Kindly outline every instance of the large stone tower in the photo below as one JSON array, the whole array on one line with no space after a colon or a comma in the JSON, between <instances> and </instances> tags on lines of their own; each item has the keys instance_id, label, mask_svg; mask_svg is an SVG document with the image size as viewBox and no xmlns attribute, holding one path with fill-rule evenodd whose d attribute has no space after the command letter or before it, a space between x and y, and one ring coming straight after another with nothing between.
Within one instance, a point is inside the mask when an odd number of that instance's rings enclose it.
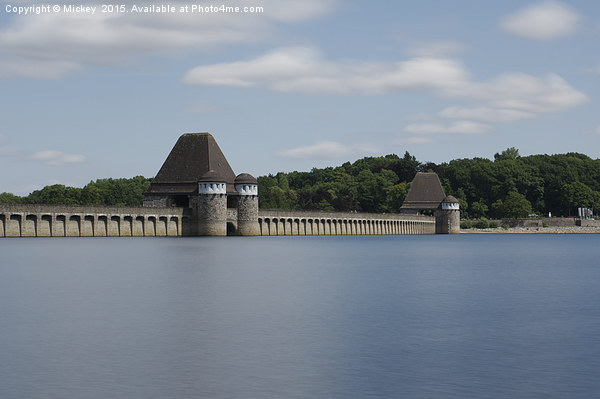
<instances>
[{"instance_id":1,"label":"large stone tower","mask_svg":"<svg viewBox=\"0 0 600 399\"><path fill-rule=\"evenodd\" d=\"M435 234L453 234L460 233L460 223L459 204L457 199L451 196L446 196L438 176L436 173L417 173L414 178L406 198L401 208L401 213L414 214L418 214L424 211L431 212L434 214L436 222Z\"/></svg>"},{"instance_id":2,"label":"large stone tower","mask_svg":"<svg viewBox=\"0 0 600 399\"><path fill-rule=\"evenodd\" d=\"M201 236L227 236L227 184L222 176L219 176L213 169L202 175L198 181L198 185L197 206L195 210L197 227L197 234Z\"/></svg>"},{"instance_id":3,"label":"large stone tower","mask_svg":"<svg viewBox=\"0 0 600 399\"><path fill-rule=\"evenodd\" d=\"M439 208L435 211L436 227L436 234L456 234L460 233L460 217L459 202L454 196L447 196L440 204Z\"/></svg>"},{"instance_id":4,"label":"large stone tower","mask_svg":"<svg viewBox=\"0 0 600 399\"><path fill-rule=\"evenodd\" d=\"M254 177L246 173L242 173L235 178L235 188L238 193L237 214L237 231L238 235L247 236L259 235L258 214L258 182Z\"/></svg>"},{"instance_id":5,"label":"large stone tower","mask_svg":"<svg viewBox=\"0 0 600 399\"><path fill-rule=\"evenodd\" d=\"M187 229L192 235L223 236L228 234L245 235L257 235L259 231L258 224L258 185L255 178L245 173L236 176L212 135L208 133L188 133L180 137L145 194L144 207L182 207L190 212Z\"/></svg>"}]
</instances>

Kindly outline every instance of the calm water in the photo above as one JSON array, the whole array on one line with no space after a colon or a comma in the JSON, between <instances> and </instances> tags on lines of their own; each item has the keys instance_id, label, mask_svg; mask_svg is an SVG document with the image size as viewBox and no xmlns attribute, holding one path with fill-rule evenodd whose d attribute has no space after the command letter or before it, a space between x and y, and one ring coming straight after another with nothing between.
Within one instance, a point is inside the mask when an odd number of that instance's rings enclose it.
<instances>
[{"instance_id":1,"label":"calm water","mask_svg":"<svg viewBox=\"0 0 600 399\"><path fill-rule=\"evenodd\" d=\"M465 235L457 236L267 237L260 238L0 239L0 399L125 398L585 398L596 397L600 391L600 275L599 235Z\"/></svg>"}]
</instances>

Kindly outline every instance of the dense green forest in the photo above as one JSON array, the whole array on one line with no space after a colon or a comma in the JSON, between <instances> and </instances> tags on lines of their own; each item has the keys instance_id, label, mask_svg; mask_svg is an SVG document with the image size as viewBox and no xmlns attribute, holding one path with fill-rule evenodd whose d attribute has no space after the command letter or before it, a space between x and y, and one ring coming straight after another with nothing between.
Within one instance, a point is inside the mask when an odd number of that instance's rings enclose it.
<instances>
[{"instance_id":1,"label":"dense green forest","mask_svg":"<svg viewBox=\"0 0 600 399\"><path fill-rule=\"evenodd\" d=\"M135 206L141 206L144 198L143 192L147 190L152 179L140 176L129 179L124 178L118 179L100 179L92 181L82 188L75 188L57 184L44 187L43 189L34 191L26 197L20 197L7 193L0 194L0 203L9 203L14 204L18 203L33 204L71 204L94 205Z\"/></svg>"},{"instance_id":2,"label":"dense green forest","mask_svg":"<svg viewBox=\"0 0 600 399\"><path fill-rule=\"evenodd\" d=\"M407 152L401 157L394 155L362 158L352 163L347 162L337 167L315 168L308 172L292 172L258 177L261 208L352 211L391 213L399 211L415 174L420 171L432 171L438 174L446 192L460 200L462 217L479 218L526 217L531 214L562 216L575 216L579 207L600 209L600 162L578 153L520 156L517 149L509 148L495 155L493 161L485 158L460 159L440 164L420 162ZM152 180L140 176L130 179L100 179L89 183L83 189L54 185L33 192L24 198L5 193L0 194L0 203L31 203L121 205L140 206L143 200L143 194Z\"/></svg>"},{"instance_id":3,"label":"dense green forest","mask_svg":"<svg viewBox=\"0 0 600 399\"><path fill-rule=\"evenodd\" d=\"M396 155L363 158L353 163L347 163L335 168L314 169L310 172L294 172L258 177L261 208L308 209L378 212L397 212L407 193L414 175L420 171L432 171L438 174L446 193L457 197L461 204L461 217L487 217L499 218L510 217L526 217L533 213L541 215L568 216L576 215L578 206L600 209L600 160L594 160L582 154L536 155L521 157L517 149L510 148L494 155L494 161L484 158L460 159L441 164L419 162L407 152L402 158Z\"/></svg>"}]
</instances>

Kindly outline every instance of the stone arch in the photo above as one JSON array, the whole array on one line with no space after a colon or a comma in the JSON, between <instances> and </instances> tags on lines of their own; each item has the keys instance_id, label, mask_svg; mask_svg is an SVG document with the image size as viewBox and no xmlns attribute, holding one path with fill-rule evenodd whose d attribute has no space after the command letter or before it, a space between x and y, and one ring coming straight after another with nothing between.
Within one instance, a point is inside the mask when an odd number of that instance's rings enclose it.
<instances>
[{"instance_id":1,"label":"stone arch","mask_svg":"<svg viewBox=\"0 0 600 399\"><path fill-rule=\"evenodd\" d=\"M120 233L121 236L132 236L133 234L133 216L129 215L125 215L121 220Z\"/></svg>"},{"instance_id":2,"label":"stone arch","mask_svg":"<svg viewBox=\"0 0 600 399\"><path fill-rule=\"evenodd\" d=\"M81 236L90 237L91 237L95 236L94 227L94 216L92 215L85 215L81 223Z\"/></svg>"},{"instance_id":3,"label":"stone arch","mask_svg":"<svg viewBox=\"0 0 600 399\"><path fill-rule=\"evenodd\" d=\"M98 215L97 220L97 224L95 230L95 236L98 236L103 237L108 236L108 216L106 215Z\"/></svg>"},{"instance_id":4,"label":"stone arch","mask_svg":"<svg viewBox=\"0 0 600 399\"><path fill-rule=\"evenodd\" d=\"M233 222L227 222L226 227L227 236L233 236L238 235L238 233L236 227Z\"/></svg>"},{"instance_id":5,"label":"stone arch","mask_svg":"<svg viewBox=\"0 0 600 399\"><path fill-rule=\"evenodd\" d=\"M159 236L166 236L167 234L167 224L168 220L166 216L159 216L157 220L156 231L156 235Z\"/></svg>"},{"instance_id":6,"label":"stone arch","mask_svg":"<svg viewBox=\"0 0 600 399\"><path fill-rule=\"evenodd\" d=\"M136 216L134 220L132 220L132 233L133 235L138 237L146 235L145 234L145 220L144 216Z\"/></svg>"},{"instance_id":7,"label":"stone arch","mask_svg":"<svg viewBox=\"0 0 600 399\"><path fill-rule=\"evenodd\" d=\"M154 216L148 216L146 220L145 227L145 236L156 236L156 217Z\"/></svg>"},{"instance_id":8,"label":"stone arch","mask_svg":"<svg viewBox=\"0 0 600 399\"><path fill-rule=\"evenodd\" d=\"M68 237L79 237L80 235L80 231L81 219L80 215L71 215L68 219L66 226L66 234L64 234Z\"/></svg>"},{"instance_id":9,"label":"stone arch","mask_svg":"<svg viewBox=\"0 0 600 399\"><path fill-rule=\"evenodd\" d=\"M66 237L66 229L67 219L65 215L59 215L61 214L57 215L56 214L55 220L53 224L53 229L52 236Z\"/></svg>"},{"instance_id":10,"label":"stone arch","mask_svg":"<svg viewBox=\"0 0 600 399\"><path fill-rule=\"evenodd\" d=\"M37 215L33 214L26 214L21 226L21 237L35 237L37 234Z\"/></svg>"},{"instance_id":11,"label":"stone arch","mask_svg":"<svg viewBox=\"0 0 600 399\"><path fill-rule=\"evenodd\" d=\"M179 236L179 231L178 226L179 218L175 216L171 216L169 219L167 227L167 235L170 236Z\"/></svg>"}]
</instances>

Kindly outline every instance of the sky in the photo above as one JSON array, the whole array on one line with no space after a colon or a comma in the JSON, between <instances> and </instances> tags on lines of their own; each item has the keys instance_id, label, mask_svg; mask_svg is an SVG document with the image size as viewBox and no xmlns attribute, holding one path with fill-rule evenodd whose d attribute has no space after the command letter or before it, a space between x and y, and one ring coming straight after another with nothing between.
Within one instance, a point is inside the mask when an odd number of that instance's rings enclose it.
<instances>
[{"instance_id":1,"label":"sky","mask_svg":"<svg viewBox=\"0 0 600 399\"><path fill-rule=\"evenodd\" d=\"M252 0L136 2L126 1L107 6L98 1L56 3L16 0L2 3L0 11L0 191L23 195L52 183L80 187L95 179L155 175L181 133L211 132L237 174L245 172L255 176L337 165L367 156L409 153L421 161L441 163L460 158L489 157L509 147L517 147L521 155L578 152L600 159L600 2L593 0L554 1L496 0L422 0L418 1L356 0Z\"/></svg>"}]
</instances>

